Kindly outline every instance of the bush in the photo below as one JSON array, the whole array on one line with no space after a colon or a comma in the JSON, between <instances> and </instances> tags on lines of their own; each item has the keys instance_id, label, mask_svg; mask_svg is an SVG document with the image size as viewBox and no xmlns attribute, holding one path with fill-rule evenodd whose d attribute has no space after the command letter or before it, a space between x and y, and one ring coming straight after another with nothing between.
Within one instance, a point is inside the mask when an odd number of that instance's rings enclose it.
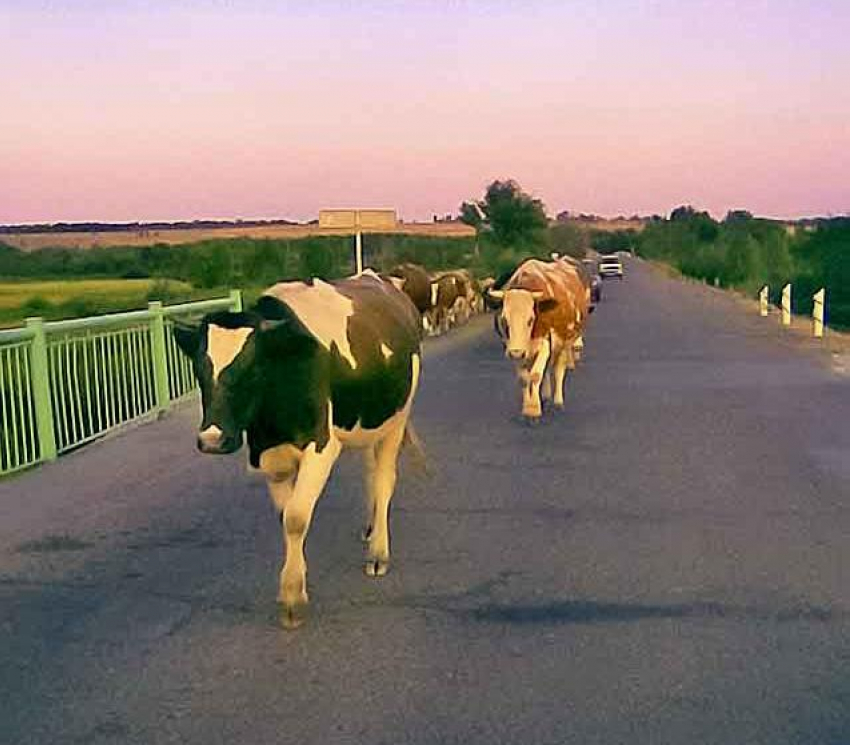
<instances>
[{"instance_id":1,"label":"bush","mask_svg":"<svg viewBox=\"0 0 850 745\"><path fill-rule=\"evenodd\" d=\"M53 304L45 298L40 296L33 296L25 301L20 307L20 311L23 317L38 316L44 316L49 314L54 308Z\"/></svg>"},{"instance_id":2,"label":"bush","mask_svg":"<svg viewBox=\"0 0 850 745\"><path fill-rule=\"evenodd\" d=\"M638 240L638 253L643 257L669 262L686 275L712 282L717 277L723 286L736 287L754 295L765 283L771 287L771 300L778 303L783 285L792 282L794 312L810 314L812 309L812 295L823 286L827 291L827 312L830 325L850 328L850 218L821 219L808 229L789 234L783 225L767 220L755 218L743 211L732 212L722 223L714 223L706 213L698 213L689 208L675 210L676 219L656 221L648 225Z\"/></svg>"}]
</instances>

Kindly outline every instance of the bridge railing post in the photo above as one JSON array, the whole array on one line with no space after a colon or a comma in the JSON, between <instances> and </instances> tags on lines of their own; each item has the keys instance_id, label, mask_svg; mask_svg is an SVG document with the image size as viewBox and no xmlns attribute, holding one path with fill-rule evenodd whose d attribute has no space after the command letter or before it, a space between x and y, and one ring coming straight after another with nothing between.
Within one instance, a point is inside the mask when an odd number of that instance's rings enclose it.
<instances>
[{"instance_id":1,"label":"bridge railing post","mask_svg":"<svg viewBox=\"0 0 850 745\"><path fill-rule=\"evenodd\" d=\"M759 308L760 316L764 317L768 317L769 285L764 285L761 289L759 293Z\"/></svg>"},{"instance_id":2,"label":"bridge railing post","mask_svg":"<svg viewBox=\"0 0 850 745\"><path fill-rule=\"evenodd\" d=\"M236 312L241 312L243 309L243 304L242 291L239 289L235 289L230 291L229 296L231 304L231 311Z\"/></svg>"},{"instance_id":3,"label":"bridge railing post","mask_svg":"<svg viewBox=\"0 0 850 745\"><path fill-rule=\"evenodd\" d=\"M783 287L781 306L782 314L781 319L782 325L787 327L791 325L792 301L791 291L792 291L790 282Z\"/></svg>"},{"instance_id":4,"label":"bridge railing post","mask_svg":"<svg viewBox=\"0 0 850 745\"><path fill-rule=\"evenodd\" d=\"M824 334L825 300L825 288L822 288L813 295L813 334L815 338L822 338Z\"/></svg>"},{"instance_id":5,"label":"bridge railing post","mask_svg":"<svg viewBox=\"0 0 850 745\"><path fill-rule=\"evenodd\" d=\"M40 460L51 461L57 459L57 448L49 379L49 367L46 336L43 318L38 317L26 318L26 327L32 330L34 334L30 349L31 383L39 447Z\"/></svg>"},{"instance_id":6,"label":"bridge railing post","mask_svg":"<svg viewBox=\"0 0 850 745\"><path fill-rule=\"evenodd\" d=\"M150 328L151 336L151 346L154 381L154 388L157 413L161 414L169 408L170 402L170 397L168 377L167 352L165 333L165 318L161 301L150 301L147 308L151 314Z\"/></svg>"}]
</instances>

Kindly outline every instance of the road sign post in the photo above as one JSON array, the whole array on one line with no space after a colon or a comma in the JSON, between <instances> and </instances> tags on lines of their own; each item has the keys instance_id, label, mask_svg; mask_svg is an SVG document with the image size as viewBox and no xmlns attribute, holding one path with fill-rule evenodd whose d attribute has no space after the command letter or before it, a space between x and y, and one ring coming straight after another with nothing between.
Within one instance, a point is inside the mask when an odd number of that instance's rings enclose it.
<instances>
[{"instance_id":1,"label":"road sign post","mask_svg":"<svg viewBox=\"0 0 850 745\"><path fill-rule=\"evenodd\" d=\"M356 274L360 274L364 269L362 234L364 230L376 232L391 232L397 227L397 218L395 210L391 209L324 209L319 212L319 228L347 233L353 233L355 239L354 244L354 261Z\"/></svg>"},{"instance_id":2,"label":"road sign post","mask_svg":"<svg viewBox=\"0 0 850 745\"><path fill-rule=\"evenodd\" d=\"M360 222L360 213L358 210L356 220L355 249L355 270L357 275L362 274L363 270L362 239L362 232Z\"/></svg>"},{"instance_id":3,"label":"road sign post","mask_svg":"<svg viewBox=\"0 0 850 745\"><path fill-rule=\"evenodd\" d=\"M769 285L766 285L761 288L759 295L759 304L760 316L764 317L768 316Z\"/></svg>"}]
</instances>

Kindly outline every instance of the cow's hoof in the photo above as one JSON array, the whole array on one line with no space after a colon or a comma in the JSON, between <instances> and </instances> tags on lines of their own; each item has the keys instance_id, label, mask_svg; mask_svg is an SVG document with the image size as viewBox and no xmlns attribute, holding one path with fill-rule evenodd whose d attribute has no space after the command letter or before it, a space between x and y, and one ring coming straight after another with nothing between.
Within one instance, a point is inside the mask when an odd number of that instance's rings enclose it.
<instances>
[{"instance_id":1,"label":"cow's hoof","mask_svg":"<svg viewBox=\"0 0 850 745\"><path fill-rule=\"evenodd\" d=\"M279 623L282 628L289 631L297 629L306 621L308 604L306 603L300 603L295 605L289 606L282 604L279 605Z\"/></svg>"},{"instance_id":2,"label":"cow's hoof","mask_svg":"<svg viewBox=\"0 0 850 745\"><path fill-rule=\"evenodd\" d=\"M386 575L389 569L389 561L377 559L373 559L369 558L364 565L364 571L367 576L376 577L381 577Z\"/></svg>"},{"instance_id":3,"label":"cow's hoof","mask_svg":"<svg viewBox=\"0 0 850 745\"><path fill-rule=\"evenodd\" d=\"M523 414L523 422L525 426L533 428L538 426L541 422L541 415L533 415Z\"/></svg>"}]
</instances>

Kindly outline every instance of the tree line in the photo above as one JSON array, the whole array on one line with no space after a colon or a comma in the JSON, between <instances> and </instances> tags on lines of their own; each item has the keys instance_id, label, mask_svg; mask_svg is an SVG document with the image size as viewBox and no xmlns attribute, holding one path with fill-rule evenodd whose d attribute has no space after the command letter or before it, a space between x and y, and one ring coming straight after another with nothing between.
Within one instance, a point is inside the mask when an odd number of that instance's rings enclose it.
<instances>
[{"instance_id":1,"label":"tree line","mask_svg":"<svg viewBox=\"0 0 850 745\"><path fill-rule=\"evenodd\" d=\"M850 327L850 217L813 220L793 226L771 220L758 218L743 210L730 211L722 220L715 220L708 213L689 206L675 208L668 218L651 221L635 242L639 255L669 263L685 275L723 286L739 289L754 295L765 283L771 287L771 300L778 302L782 287L792 282L795 312L811 313L813 293L824 286L827 291L829 321L833 326Z\"/></svg>"}]
</instances>

